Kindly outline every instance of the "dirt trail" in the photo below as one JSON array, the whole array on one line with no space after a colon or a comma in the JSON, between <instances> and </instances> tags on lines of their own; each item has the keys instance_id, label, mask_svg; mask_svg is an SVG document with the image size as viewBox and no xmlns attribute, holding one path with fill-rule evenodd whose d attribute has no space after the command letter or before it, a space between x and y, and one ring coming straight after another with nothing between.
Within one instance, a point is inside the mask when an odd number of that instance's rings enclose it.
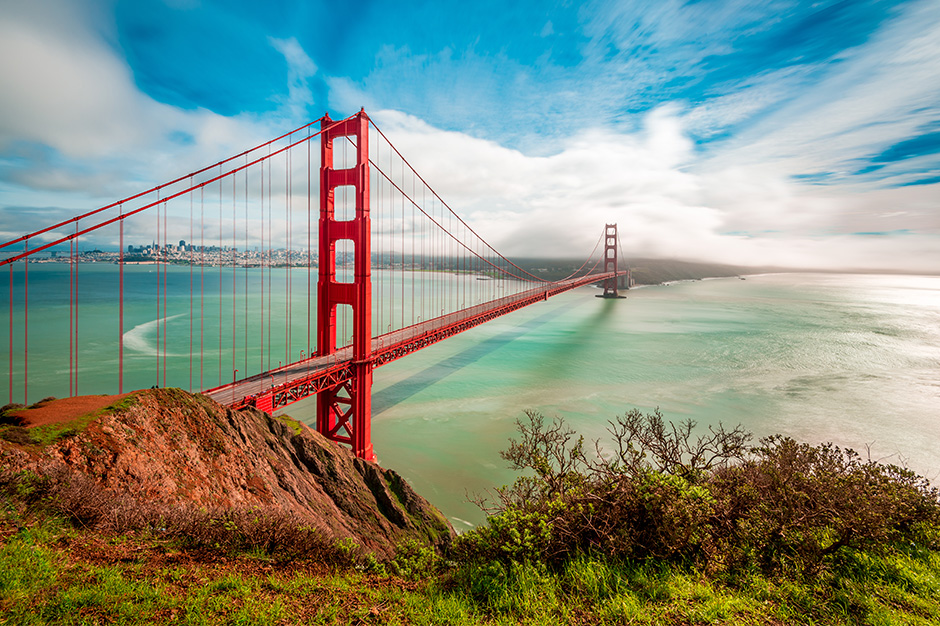
<instances>
[{"instance_id":1,"label":"dirt trail","mask_svg":"<svg viewBox=\"0 0 940 626\"><path fill-rule=\"evenodd\" d=\"M11 415L19 420L20 425L29 428L64 422L101 409L115 403L129 394L115 395L81 396L53 400L35 408L23 409Z\"/></svg>"}]
</instances>

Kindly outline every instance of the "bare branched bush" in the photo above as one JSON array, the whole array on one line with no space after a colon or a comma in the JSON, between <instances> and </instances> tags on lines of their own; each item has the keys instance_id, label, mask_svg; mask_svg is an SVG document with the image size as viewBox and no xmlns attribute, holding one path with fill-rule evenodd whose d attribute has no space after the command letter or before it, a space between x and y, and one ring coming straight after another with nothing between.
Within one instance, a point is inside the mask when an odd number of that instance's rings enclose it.
<instances>
[{"instance_id":1,"label":"bare branched bush","mask_svg":"<svg viewBox=\"0 0 940 626\"><path fill-rule=\"evenodd\" d=\"M748 453L751 435L739 425L728 432L720 422L717 427L709 426L708 433L693 439L693 433L697 425L693 420L667 424L657 407L653 413L644 414L635 408L612 421L608 430L612 437L616 452L610 460L605 462L605 469L618 473L638 475L650 469L663 473L680 476L692 480L716 468L739 462Z\"/></svg>"},{"instance_id":2,"label":"bare branched bush","mask_svg":"<svg viewBox=\"0 0 940 626\"><path fill-rule=\"evenodd\" d=\"M524 504L533 500L552 499L577 487L587 467L587 461L584 454L583 437L574 437L575 433L558 417L548 424L541 413L526 410L526 420L517 420L516 425L520 435L519 440L510 439L509 449L499 452L513 470L532 470L535 476L522 476L511 488L497 489L501 507L511 504Z\"/></svg>"}]
</instances>

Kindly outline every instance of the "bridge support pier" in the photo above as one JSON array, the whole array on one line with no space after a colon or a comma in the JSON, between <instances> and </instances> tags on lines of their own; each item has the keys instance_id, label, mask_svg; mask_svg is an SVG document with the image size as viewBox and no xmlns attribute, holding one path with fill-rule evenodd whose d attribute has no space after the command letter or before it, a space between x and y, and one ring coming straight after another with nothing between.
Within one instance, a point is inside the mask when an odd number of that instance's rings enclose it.
<instances>
[{"instance_id":1,"label":"bridge support pier","mask_svg":"<svg viewBox=\"0 0 940 626\"><path fill-rule=\"evenodd\" d=\"M618 237L617 224L606 224L605 229L604 272L614 272L613 277L604 281L604 293L596 297L609 298L624 298L624 296L620 296L618 290L619 275L618 272Z\"/></svg>"},{"instance_id":2,"label":"bridge support pier","mask_svg":"<svg viewBox=\"0 0 940 626\"><path fill-rule=\"evenodd\" d=\"M323 390L317 397L317 430L327 438L350 445L357 456L371 461L375 460L371 439L371 391L372 383L371 322L371 259L368 131L370 121L364 111L341 123L333 122L327 114L321 121L321 147L317 334L318 356L329 356L337 351L337 305L351 306L353 318L353 379ZM336 241L351 240L354 252L354 276L352 282L338 282L336 275ZM350 220L338 221L335 214L335 188L341 186L353 186L355 193L355 216ZM350 168L335 169L333 157L334 139L353 138L356 150L356 164Z\"/></svg>"}]
</instances>

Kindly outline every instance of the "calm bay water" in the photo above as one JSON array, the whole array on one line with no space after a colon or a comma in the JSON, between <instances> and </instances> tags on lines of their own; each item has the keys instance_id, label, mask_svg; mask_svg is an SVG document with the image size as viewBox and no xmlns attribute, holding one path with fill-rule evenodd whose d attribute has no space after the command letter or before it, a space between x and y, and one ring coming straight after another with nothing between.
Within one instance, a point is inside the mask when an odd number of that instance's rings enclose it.
<instances>
[{"instance_id":1,"label":"calm bay water","mask_svg":"<svg viewBox=\"0 0 940 626\"><path fill-rule=\"evenodd\" d=\"M631 290L624 301L594 299L592 289L581 289L507 316L377 371L375 388L373 437L380 462L401 472L413 485L449 515L458 529L482 521L480 511L466 501L465 492L478 492L514 479L497 452L505 446L523 409L535 409L548 416L561 416L589 439L604 438L607 420L634 407L647 411L658 406L669 420L692 418L701 425L741 423L758 437L779 433L814 443L831 441L887 461L904 464L938 482L940 475L940 277L783 274L684 283Z\"/></svg>"},{"instance_id":2,"label":"calm bay water","mask_svg":"<svg viewBox=\"0 0 940 626\"><path fill-rule=\"evenodd\" d=\"M398 471L451 518L458 531L480 522L483 516L465 497L514 479L499 455L526 408L561 416L589 439L604 438L607 420L634 407L648 411L658 406L669 420L692 418L703 428L710 424L743 425L758 437L780 432L812 443L831 441L906 466L940 482L940 277L778 274L638 288L616 301L594 298L595 289L581 288L498 319L376 370L373 394L373 441L380 464ZM207 271L205 300L189 300L189 268L169 268L167 385L199 388L229 381L235 367L244 372L277 361L306 346L306 300L295 298L292 316L286 317L276 298L284 292L285 276L274 272L273 311L266 324L273 337L285 337L290 321L292 348L262 355L256 310L243 315L244 300L224 296L222 344L235 337L236 353L218 349L219 329L207 321L202 345L209 358L190 375L191 330L188 313L192 306L218 312L218 280L257 281L261 274ZM41 286L68 276L67 265L30 266L30 400L68 393L68 290L44 293ZM80 393L115 393L116 329L111 303L114 267L82 266ZM125 326L126 389L156 384L156 321L152 267L128 268ZM306 400L285 411L311 423L314 403ZM7 339L0 340L0 384L8 381ZM8 294L0 293L0 331L8 328ZM293 293L305 293L307 273L293 272ZM14 320L22 320L20 296L14 291ZM22 359L15 353L14 374L22 373ZM21 401L21 384L17 378L14 400ZM14 345L22 345L18 325Z\"/></svg>"}]
</instances>

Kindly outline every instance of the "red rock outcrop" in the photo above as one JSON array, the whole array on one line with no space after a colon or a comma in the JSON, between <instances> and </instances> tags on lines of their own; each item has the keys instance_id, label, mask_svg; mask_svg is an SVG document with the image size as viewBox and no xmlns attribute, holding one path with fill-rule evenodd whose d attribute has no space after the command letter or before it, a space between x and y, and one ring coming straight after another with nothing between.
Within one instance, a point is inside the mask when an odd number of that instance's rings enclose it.
<instances>
[{"instance_id":1,"label":"red rock outcrop","mask_svg":"<svg viewBox=\"0 0 940 626\"><path fill-rule=\"evenodd\" d=\"M3 440L3 465L46 469L63 466L89 476L108 489L130 494L139 500L169 505L182 504L213 509L220 507L251 507L297 514L335 538L350 537L376 553L389 554L400 539L415 538L441 547L450 541L453 531L446 519L395 472L362 460L291 418L276 418L255 410L232 411L203 396L190 394L176 388L136 391L119 398L115 403L90 415L64 417L58 427L74 428L47 445L13 445ZM6 412L27 426L25 436L29 442L29 411ZM46 414L55 410L57 400L42 407ZM50 428L48 419L35 429Z\"/></svg>"}]
</instances>

